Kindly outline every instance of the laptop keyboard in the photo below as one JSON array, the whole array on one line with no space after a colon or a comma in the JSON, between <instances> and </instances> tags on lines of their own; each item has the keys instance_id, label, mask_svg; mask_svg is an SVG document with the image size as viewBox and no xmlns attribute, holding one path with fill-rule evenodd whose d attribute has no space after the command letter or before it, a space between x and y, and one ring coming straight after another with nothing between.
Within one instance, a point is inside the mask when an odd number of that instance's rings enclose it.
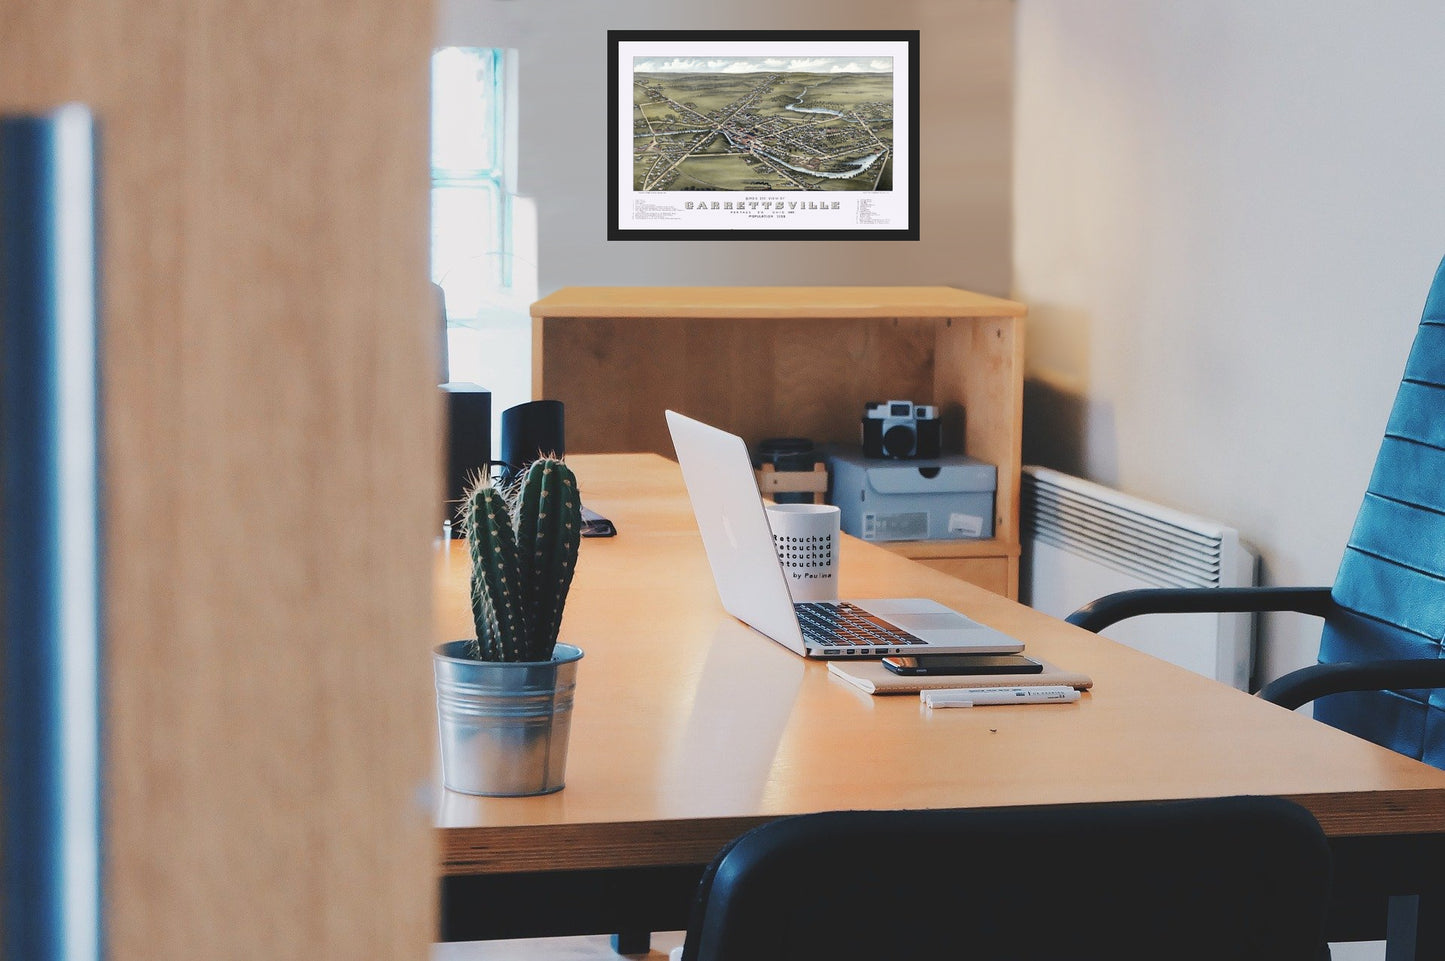
<instances>
[{"instance_id":1,"label":"laptop keyboard","mask_svg":"<svg viewBox=\"0 0 1445 961\"><path fill-rule=\"evenodd\" d=\"M805 640L826 647L839 649L838 653L885 653L874 648L888 649L927 643L921 639L901 630L849 603L807 602L794 605ZM869 650L853 650L864 647Z\"/></svg>"}]
</instances>

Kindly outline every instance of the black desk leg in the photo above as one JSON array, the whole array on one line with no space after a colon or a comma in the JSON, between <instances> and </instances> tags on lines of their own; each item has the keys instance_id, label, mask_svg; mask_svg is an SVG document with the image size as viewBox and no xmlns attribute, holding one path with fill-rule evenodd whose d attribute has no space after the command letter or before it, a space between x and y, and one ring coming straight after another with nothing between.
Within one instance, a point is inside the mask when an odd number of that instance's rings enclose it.
<instances>
[{"instance_id":1,"label":"black desk leg","mask_svg":"<svg viewBox=\"0 0 1445 961\"><path fill-rule=\"evenodd\" d=\"M1390 897L1388 911L1386 961L1445 961L1445 894L1434 892L1428 894Z\"/></svg>"},{"instance_id":2,"label":"black desk leg","mask_svg":"<svg viewBox=\"0 0 1445 961\"><path fill-rule=\"evenodd\" d=\"M619 954L629 955L650 953L651 931L626 930L611 935L611 944L612 950Z\"/></svg>"}]
</instances>

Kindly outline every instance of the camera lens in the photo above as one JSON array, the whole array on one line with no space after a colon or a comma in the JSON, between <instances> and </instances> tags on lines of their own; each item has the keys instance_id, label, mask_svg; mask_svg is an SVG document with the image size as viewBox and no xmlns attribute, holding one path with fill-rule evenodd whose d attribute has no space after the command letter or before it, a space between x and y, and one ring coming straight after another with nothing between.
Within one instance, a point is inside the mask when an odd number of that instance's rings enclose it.
<instances>
[{"instance_id":1,"label":"camera lens","mask_svg":"<svg viewBox=\"0 0 1445 961\"><path fill-rule=\"evenodd\" d=\"M916 441L916 433L911 426L897 424L888 429L883 436L883 449L887 456L902 458L910 456L914 449Z\"/></svg>"}]
</instances>

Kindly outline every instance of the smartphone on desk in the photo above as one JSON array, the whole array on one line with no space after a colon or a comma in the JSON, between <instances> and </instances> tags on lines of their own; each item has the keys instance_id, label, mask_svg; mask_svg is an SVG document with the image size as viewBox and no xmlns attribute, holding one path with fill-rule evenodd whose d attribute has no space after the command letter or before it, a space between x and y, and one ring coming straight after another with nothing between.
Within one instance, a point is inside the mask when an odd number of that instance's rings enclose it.
<instances>
[{"instance_id":1,"label":"smartphone on desk","mask_svg":"<svg viewBox=\"0 0 1445 961\"><path fill-rule=\"evenodd\" d=\"M581 537L611 537L616 535L616 528L611 520L583 506L581 512L583 527L581 533Z\"/></svg>"},{"instance_id":2,"label":"smartphone on desk","mask_svg":"<svg viewBox=\"0 0 1445 961\"><path fill-rule=\"evenodd\" d=\"M889 656L882 659L884 667L896 674L907 676L1018 674L1042 674L1043 666L1041 662L1020 654L926 654L914 656Z\"/></svg>"}]
</instances>

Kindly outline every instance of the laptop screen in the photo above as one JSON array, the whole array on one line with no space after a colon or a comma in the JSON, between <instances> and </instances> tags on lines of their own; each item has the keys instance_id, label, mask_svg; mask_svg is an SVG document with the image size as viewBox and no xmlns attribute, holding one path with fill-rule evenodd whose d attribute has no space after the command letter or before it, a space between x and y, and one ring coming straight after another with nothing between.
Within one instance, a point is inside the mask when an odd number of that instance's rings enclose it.
<instances>
[{"instance_id":1,"label":"laptop screen","mask_svg":"<svg viewBox=\"0 0 1445 961\"><path fill-rule=\"evenodd\" d=\"M801 653L805 648L785 576L779 561L746 446L742 438L670 410L665 414L720 599L726 611L755 629Z\"/></svg>"}]
</instances>

